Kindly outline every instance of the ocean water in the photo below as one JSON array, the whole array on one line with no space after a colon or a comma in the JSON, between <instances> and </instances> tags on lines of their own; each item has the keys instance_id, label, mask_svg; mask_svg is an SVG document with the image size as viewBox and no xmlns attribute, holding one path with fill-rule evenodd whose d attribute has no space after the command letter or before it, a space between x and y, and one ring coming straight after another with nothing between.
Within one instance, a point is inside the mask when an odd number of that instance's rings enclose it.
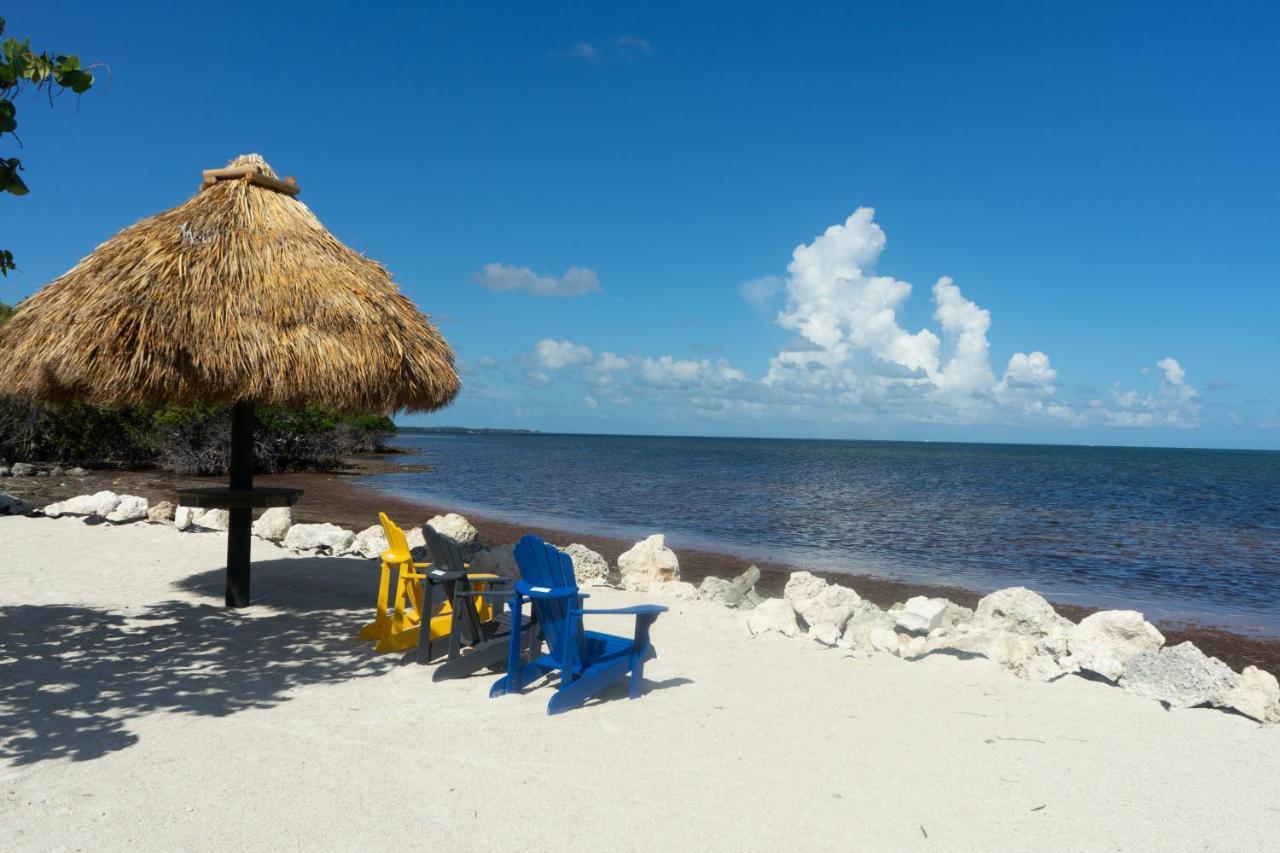
<instances>
[{"instance_id":1,"label":"ocean water","mask_svg":"<svg viewBox=\"0 0 1280 853\"><path fill-rule=\"evenodd\" d=\"M369 485L403 496L481 514L572 531L629 537L664 532L673 548L694 547L812 568L987 590L1020 583L1059 601L1142 610L1152 617L1211 623L1262 634L1280 635L1280 452L964 444L554 435L454 435L405 432L395 443L422 452L401 461L432 469L370 477Z\"/></svg>"}]
</instances>

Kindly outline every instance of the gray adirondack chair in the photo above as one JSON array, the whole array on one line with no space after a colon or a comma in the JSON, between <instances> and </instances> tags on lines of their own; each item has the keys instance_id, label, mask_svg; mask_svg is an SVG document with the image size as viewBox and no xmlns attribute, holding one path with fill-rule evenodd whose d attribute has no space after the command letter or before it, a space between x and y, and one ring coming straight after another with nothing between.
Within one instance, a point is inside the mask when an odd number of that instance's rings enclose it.
<instances>
[{"instance_id":1,"label":"gray adirondack chair","mask_svg":"<svg viewBox=\"0 0 1280 853\"><path fill-rule=\"evenodd\" d=\"M466 676L487 668L500 670L506 665L512 621L505 602L515 593L509 586L512 580L489 574L472 572L466 564L459 544L452 538L441 534L428 525L423 525L423 531L431 557L431 567L424 571L423 600L429 602L450 601L453 613L446 658L433 672L433 681ZM417 652L417 663L430 663L437 653L430 638L420 636ZM474 602L477 596L482 596L492 604L494 619L482 620ZM537 624L524 626L522 646L531 650L537 641Z\"/></svg>"}]
</instances>

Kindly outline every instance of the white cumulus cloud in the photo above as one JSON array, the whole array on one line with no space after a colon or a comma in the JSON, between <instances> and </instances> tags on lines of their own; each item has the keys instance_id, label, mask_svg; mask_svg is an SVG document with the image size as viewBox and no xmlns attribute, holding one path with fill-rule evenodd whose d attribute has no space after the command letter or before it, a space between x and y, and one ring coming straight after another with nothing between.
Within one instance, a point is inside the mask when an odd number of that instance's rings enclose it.
<instances>
[{"instance_id":1,"label":"white cumulus cloud","mask_svg":"<svg viewBox=\"0 0 1280 853\"><path fill-rule=\"evenodd\" d=\"M489 290L521 292L540 297L574 297L602 291L597 272L588 268L570 267L562 277L539 275L529 268L497 263L490 263L472 277L475 281Z\"/></svg>"},{"instance_id":2,"label":"white cumulus cloud","mask_svg":"<svg viewBox=\"0 0 1280 853\"><path fill-rule=\"evenodd\" d=\"M592 350L586 346L573 343L567 340L556 340L548 338L538 341L534 348L534 354L539 364L544 368L552 370L558 370L574 365L586 364L592 357Z\"/></svg>"}]
</instances>

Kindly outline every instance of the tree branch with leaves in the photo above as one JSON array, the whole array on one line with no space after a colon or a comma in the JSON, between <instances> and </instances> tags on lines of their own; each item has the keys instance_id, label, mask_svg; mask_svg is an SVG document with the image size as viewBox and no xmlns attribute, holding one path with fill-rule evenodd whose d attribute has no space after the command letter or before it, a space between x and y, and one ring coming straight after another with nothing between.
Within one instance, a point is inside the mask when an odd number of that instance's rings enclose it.
<instances>
[{"instance_id":1,"label":"tree branch with leaves","mask_svg":"<svg viewBox=\"0 0 1280 853\"><path fill-rule=\"evenodd\" d=\"M78 56L43 53L37 53L30 48L29 38L20 41L11 36L0 41L0 138L6 134L13 135L21 146L21 141L15 132L17 127L16 112L13 99L25 89L48 92L50 99L57 93L69 91L79 95L93 86L94 76L89 70L82 68ZM24 169L19 158L0 156L0 191L19 196L28 194L28 187L18 173ZM16 268L11 250L0 248L0 275L5 276ZM5 21L0 17L0 36L4 35Z\"/></svg>"}]
</instances>

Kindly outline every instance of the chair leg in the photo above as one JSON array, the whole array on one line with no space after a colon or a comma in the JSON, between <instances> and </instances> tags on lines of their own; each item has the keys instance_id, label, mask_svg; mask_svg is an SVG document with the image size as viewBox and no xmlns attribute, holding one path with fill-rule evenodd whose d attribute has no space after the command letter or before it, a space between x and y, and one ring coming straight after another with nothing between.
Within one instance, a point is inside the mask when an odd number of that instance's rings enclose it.
<instances>
[{"instance_id":1,"label":"chair leg","mask_svg":"<svg viewBox=\"0 0 1280 853\"><path fill-rule=\"evenodd\" d=\"M642 689L643 681L644 657L642 656L632 661L632 665L629 689L629 697L634 700L640 698Z\"/></svg>"}]
</instances>

